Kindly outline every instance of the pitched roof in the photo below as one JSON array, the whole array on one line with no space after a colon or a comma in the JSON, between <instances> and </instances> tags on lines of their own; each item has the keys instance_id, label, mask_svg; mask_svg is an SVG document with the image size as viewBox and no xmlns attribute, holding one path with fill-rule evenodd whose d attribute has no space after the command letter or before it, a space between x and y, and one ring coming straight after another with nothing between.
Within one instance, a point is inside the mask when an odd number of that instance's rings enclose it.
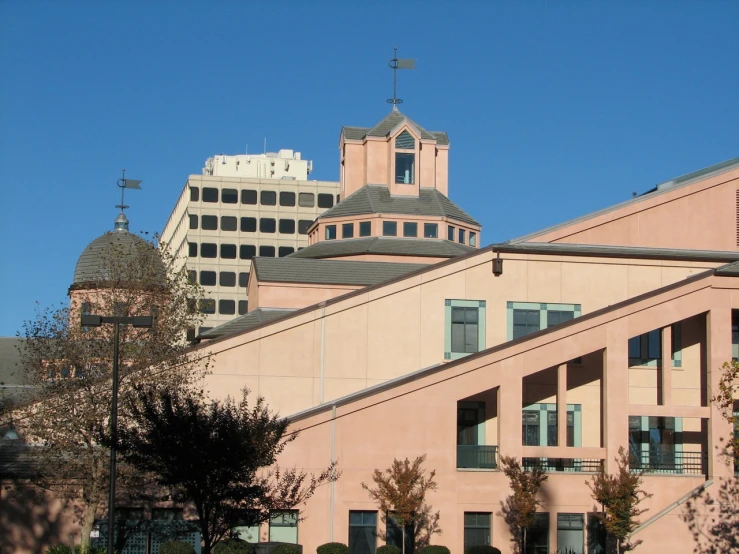
<instances>
[{"instance_id":1,"label":"pitched roof","mask_svg":"<svg viewBox=\"0 0 739 554\"><path fill-rule=\"evenodd\" d=\"M368 237L362 238L322 241L304 248L287 257L292 258L328 258L368 254L383 254L399 256L438 257L449 258L467 254L477 249L472 247L451 241L436 239L422 239L383 237Z\"/></svg>"},{"instance_id":2,"label":"pitched roof","mask_svg":"<svg viewBox=\"0 0 739 554\"><path fill-rule=\"evenodd\" d=\"M318 219L322 220L333 218L369 214L390 214L424 216L446 217L474 225L481 225L476 220L439 191L431 188L420 188L418 197L412 196L392 196L387 186L383 185L366 185L323 213Z\"/></svg>"},{"instance_id":3,"label":"pitched roof","mask_svg":"<svg viewBox=\"0 0 739 554\"><path fill-rule=\"evenodd\" d=\"M362 261L327 260L304 258L306 259L288 257L278 258L257 257L252 261L252 268L260 282L277 282L368 286L377 284L426 267L426 264L421 264Z\"/></svg>"},{"instance_id":4,"label":"pitched roof","mask_svg":"<svg viewBox=\"0 0 739 554\"><path fill-rule=\"evenodd\" d=\"M729 276L734 277L739 276L739 261L737 261L732 263L725 265L715 269L715 274L721 276Z\"/></svg>"},{"instance_id":5,"label":"pitched roof","mask_svg":"<svg viewBox=\"0 0 739 554\"><path fill-rule=\"evenodd\" d=\"M206 339L212 339L233 334L238 332L247 330L255 326L275 321L295 311L291 309L267 308L259 308L218 326L199 335L199 338Z\"/></svg>"},{"instance_id":6,"label":"pitched roof","mask_svg":"<svg viewBox=\"0 0 739 554\"><path fill-rule=\"evenodd\" d=\"M407 124L413 128L422 139L433 140L440 145L449 145L449 139L447 133L439 131L428 131L400 112L397 107L393 107L390 113L372 128L356 127L343 127L342 130L345 139L356 140L363 140L366 136L375 137L387 137L394 129L403 124Z\"/></svg>"}]
</instances>

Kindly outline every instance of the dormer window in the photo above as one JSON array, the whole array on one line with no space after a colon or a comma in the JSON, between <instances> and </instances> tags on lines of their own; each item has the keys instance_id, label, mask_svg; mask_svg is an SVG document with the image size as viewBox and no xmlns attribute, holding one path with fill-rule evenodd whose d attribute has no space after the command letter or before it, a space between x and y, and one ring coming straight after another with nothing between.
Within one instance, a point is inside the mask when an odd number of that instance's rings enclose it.
<instances>
[{"instance_id":1,"label":"dormer window","mask_svg":"<svg viewBox=\"0 0 739 554\"><path fill-rule=\"evenodd\" d=\"M401 152L405 150L415 151L415 138L405 129L395 140L395 182L398 184L414 184L415 162L415 152Z\"/></svg>"}]
</instances>

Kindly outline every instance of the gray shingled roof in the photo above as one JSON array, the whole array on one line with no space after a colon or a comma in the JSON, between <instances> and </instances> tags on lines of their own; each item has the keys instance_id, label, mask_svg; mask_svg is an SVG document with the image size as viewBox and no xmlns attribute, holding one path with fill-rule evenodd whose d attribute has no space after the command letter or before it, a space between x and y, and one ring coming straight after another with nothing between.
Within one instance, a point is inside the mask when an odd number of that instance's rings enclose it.
<instances>
[{"instance_id":1,"label":"gray shingled roof","mask_svg":"<svg viewBox=\"0 0 739 554\"><path fill-rule=\"evenodd\" d=\"M426 267L426 264L395 263L389 262L305 259L289 257L277 258L258 257L253 260L252 266L260 282L279 282L346 285L361 285L365 286L374 285Z\"/></svg>"},{"instance_id":2,"label":"gray shingled roof","mask_svg":"<svg viewBox=\"0 0 739 554\"><path fill-rule=\"evenodd\" d=\"M721 276L729 276L734 277L739 276L739 261L738 261L716 268L715 274ZM736 256L739 257L739 254Z\"/></svg>"},{"instance_id":3,"label":"gray shingled roof","mask_svg":"<svg viewBox=\"0 0 739 554\"><path fill-rule=\"evenodd\" d=\"M400 112L397 107L393 107L390 113L372 128L356 127L343 127L342 131L346 139L355 140L363 140L366 136L379 137L386 137L401 124L406 123L415 129L422 139L430 139L441 145L449 145L449 139L447 133L439 131L428 131Z\"/></svg>"},{"instance_id":4,"label":"gray shingled roof","mask_svg":"<svg viewBox=\"0 0 739 554\"><path fill-rule=\"evenodd\" d=\"M213 339L247 330L258 325L275 321L295 311L291 309L265 308L259 308L207 331L199 335L199 338L206 339Z\"/></svg>"},{"instance_id":5,"label":"gray shingled roof","mask_svg":"<svg viewBox=\"0 0 739 554\"><path fill-rule=\"evenodd\" d=\"M476 250L475 248L451 241L435 239L420 239L381 237L368 237L362 238L324 241L308 246L287 257L294 258L327 258L369 254L384 254L400 256L416 256L452 258L469 253Z\"/></svg>"},{"instance_id":6,"label":"gray shingled roof","mask_svg":"<svg viewBox=\"0 0 739 554\"><path fill-rule=\"evenodd\" d=\"M446 217L474 225L480 225L475 219L436 189L426 188L419 188L419 197L411 196L392 196L387 186L383 185L366 185L323 213L319 218L320 220L357 215L372 214L394 214L401 215Z\"/></svg>"}]
</instances>

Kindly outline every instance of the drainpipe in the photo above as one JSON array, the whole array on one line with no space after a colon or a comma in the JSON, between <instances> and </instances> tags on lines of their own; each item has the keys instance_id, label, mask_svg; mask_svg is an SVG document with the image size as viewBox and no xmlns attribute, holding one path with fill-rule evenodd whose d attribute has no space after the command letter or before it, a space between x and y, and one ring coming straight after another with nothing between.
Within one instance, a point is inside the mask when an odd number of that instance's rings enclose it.
<instances>
[{"instance_id":1,"label":"drainpipe","mask_svg":"<svg viewBox=\"0 0 739 554\"><path fill-rule=\"evenodd\" d=\"M320 371L319 394L319 404L323 404L324 400L324 381L325 359L325 320L326 302L321 302L321 332L320 355Z\"/></svg>"},{"instance_id":2,"label":"drainpipe","mask_svg":"<svg viewBox=\"0 0 739 554\"><path fill-rule=\"evenodd\" d=\"M334 542L334 516L335 494L335 481L330 481L329 529L329 542ZM332 408L331 433L331 463L334 463L336 458L335 453L335 431L336 409L336 404Z\"/></svg>"}]
</instances>

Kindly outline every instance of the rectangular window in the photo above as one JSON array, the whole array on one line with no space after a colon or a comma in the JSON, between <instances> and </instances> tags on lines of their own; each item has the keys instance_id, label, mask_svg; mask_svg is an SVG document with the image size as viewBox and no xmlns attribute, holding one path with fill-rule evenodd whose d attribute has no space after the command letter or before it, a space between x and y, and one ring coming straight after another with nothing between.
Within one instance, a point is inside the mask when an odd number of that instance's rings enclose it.
<instances>
[{"instance_id":1,"label":"rectangular window","mask_svg":"<svg viewBox=\"0 0 739 554\"><path fill-rule=\"evenodd\" d=\"M424 223L424 238L438 238L438 224L434 223Z\"/></svg>"},{"instance_id":2,"label":"rectangular window","mask_svg":"<svg viewBox=\"0 0 739 554\"><path fill-rule=\"evenodd\" d=\"M201 228L204 230L218 230L218 220L217 216L209 215L203 215L201 218Z\"/></svg>"},{"instance_id":3,"label":"rectangular window","mask_svg":"<svg viewBox=\"0 0 739 554\"><path fill-rule=\"evenodd\" d=\"M239 255L240 259L245 259L250 260L256 256L256 247L253 245L240 245L239 251Z\"/></svg>"},{"instance_id":4,"label":"rectangular window","mask_svg":"<svg viewBox=\"0 0 739 554\"><path fill-rule=\"evenodd\" d=\"M289 219L279 219L279 233L284 234L295 234L295 220Z\"/></svg>"},{"instance_id":5,"label":"rectangular window","mask_svg":"<svg viewBox=\"0 0 739 554\"><path fill-rule=\"evenodd\" d=\"M262 190L260 196L260 201L261 205L270 206L275 206L277 202L277 196L276 191Z\"/></svg>"},{"instance_id":6,"label":"rectangular window","mask_svg":"<svg viewBox=\"0 0 739 554\"><path fill-rule=\"evenodd\" d=\"M353 554L375 554L376 550L377 524L377 511L349 511L349 551Z\"/></svg>"},{"instance_id":7,"label":"rectangular window","mask_svg":"<svg viewBox=\"0 0 739 554\"><path fill-rule=\"evenodd\" d=\"M734 361L739 360L739 310L732 310L732 357Z\"/></svg>"},{"instance_id":8,"label":"rectangular window","mask_svg":"<svg viewBox=\"0 0 739 554\"><path fill-rule=\"evenodd\" d=\"M205 187L204 186L203 191L202 199L203 197L203 202L213 203L217 203L218 201L219 192L217 188Z\"/></svg>"},{"instance_id":9,"label":"rectangular window","mask_svg":"<svg viewBox=\"0 0 739 554\"><path fill-rule=\"evenodd\" d=\"M199 308L201 313L208 314L215 314L216 304L214 299L200 299L199 304ZM201 330L202 332L202 327Z\"/></svg>"},{"instance_id":10,"label":"rectangular window","mask_svg":"<svg viewBox=\"0 0 739 554\"><path fill-rule=\"evenodd\" d=\"M414 184L415 162L415 154L409 153L402 153L396 152L395 157L395 173L396 177L395 182L399 184Z\"/></svg>"},{"instance_id":11,"label":"rectangular window","mask_svg":"<svg viewBox=\"0 0 739 554\"><path fill-rule=\"evenodd\" d=\"M486 305L485 301L471 300L445 300L445 359L456 359L485 349L485 313Z\"/></svg>"},{"instance_id":12,"label":"rectangular window","mask_svg":"<svg viewBox=\"0 0 739 554\"><path fill-rule=\"evenodd\" d=\"M237 231L237 218L234 216L221 216L221 231Z\"/></svg>"},{"instance_id":13,"label":"rectangular window","mask_svg":"<svg viewBox=\"0 0 739 554\"><path fill-rule=\"evenodd\" d=\"M281 246L278 250L278 256L280 257L284 257L294 253L295 249L292 247Z\"/></svg>"},{"instance_id":14,"label":"rectangular window","mask_svg":"<svg viewBox=\"0 0 739 554\"><path fill-rule=\"evenodd\" d=\"M522 437L522 444L526 446L539 446L540 442L540 411L524 410L522 414L522 428L523 432Z\"/></svg>"},{"instance_id":15,"label":"rectangular window","mask_svg":"<svg viewBox=\"0 0 739 554\"><path fill-rule=\"evenodd\" d=\"M201 243L201 257L206 258L217 258L217 245L214 243Z\"/></svg>"},{"instance_id":16,"label":"rectangular window","mask_svg":"<svg viewBox=\"0 0 739 554\"><path fill-rule=\"evenodd\" d=\"M235 314L235 301L231 300L221 299L219 302L219 313L225 315L231 315Z\"/></svg>"},{"instance_id":17,"label":"rectangular window","mask_svg":"<svg viewBox=\"0 0 739 554\"><path fill-rule=\"evenodd\" d=\"M247 287L248 283L249 276L249 272L240 272L239 275L239 287Z\"/></svg>"},{"instance_id":18,"label":"rectangular window","mask_svg":"<svg viewBox=\"0 0 739 554\"><path fill-rule=\"evenodd\" d=\"M486 545L491 545L491 513L477 512L464 512L464 551L473 546Z\"/></svg>"},{"instance_id":19,"label":"rectangular window","mask_svg":"<svg viewBox=\"0 0 739 554\"><path fill-rule=\"evenodd\" d=\"M403 542L403 534L402 530L391 513L386 515L386 544L396 546L397 548L402 550ZM407 553L414 552L414 536L412 523L406 527L405 534L405 552Z\"/></svg>"},{"instance_id":20,"label":"rectangular window","mask_svg":"<svg viewBox=\"0 0 739 554\"><path fill-rule=\"evenodd\" d=\"M403 237L418 237L418 224L414 222L403 222Z\"/></svg>"},{"instance_id":21,"label":"rectangular window","mask_svg":"<svg viewBox=\"0 0 739 554\"><path fill-rule=\"evenodd\" d=\"M237 248L235 244L220 244L220 257L223 259L236 259Z\"/></svg>"},{"instance_id":22,"label":"rectangular window","mask_svg":"<svg viewBox=\"0 0 739 554\"><path fill-rule=\"evenodd\" d=\"M263 233L275 233L276 229L276 220L272 218L261 218L260 220L259 231Z\"/></svg>"},{"instance_id":23,"label":"rectangular window","mask_svg":"<svg viewBox=\"0 0 739 554\"><path fill-rule=\"evenodd\" d=\"M536 513L534 516L534 522L532 526L528 531L527 536L526 554L545 554L549 553L549 513Z\"/></svg>"},{"instance_id":24,"label":"rectangular window","mask_svg":"<svg viewBox=\"0 0 739 554\"><path fill-rule=\"evenodd\" d=\"M587 529L588 545L587 554L601 554L606 552L606 545L607 535L603 521L599 518L597 513L588 513L588 529Z\"/></svg>"},{"instance_id":25,"label":"rectangular window","mask_svg":"<svg viewBox=\"0 0 739 554\"><path fill-rule=\"evenodd\" d=\"M354 224L352 223L344 223L346 224L342 224L342 238L346 239L347 238L353 238L354 234Z\"/></svg>"},{"instance_id":26,"label":"rectangular window","mask_svg":"<svg viewBox=\"0 0 739 554\"><path fill-rule=\"evenodd\" d=\"M236 272L230 272L222 271L219 275L219 285L226 287L234 287L236 284Z\"/></svg>"},{"instance_id":27,"label":"rectangular window","mask_svg":"<svg viewBox=\"0 0 739 554\"><path fill-rule=\"evenodd\" d=\"M383 236L397 236L397 222L391 221L383 221Z\"/></svg>"},{"instance_id":28,"label":"rectangular window","mask_svg":"<svg viewBox=\"0 0 739 554\"><path fill-rule=\"evenodd\" d=\"M298 205L301 207L306 207L310 208L314 207L315 202L314 193L309 193L301 192L298 196Z\"/></svg>"},{"instance_id":29,"label":"rectangular window","mask_svg":"<svg viewBox=\"0 0 739 554\"><path fill-rule=\"evenodd\" d=\"M197 229L198 227L198 216L196 215L191 215L193 214L189 215L189 228L192 229Z\"/></svg>"},{"instance_id":30,"label":"rectangular window","mask_svg":"<svg viewBox=\"0 0 739 554\"><path fill-rule=\"evenodd\" d=\"M629 449L632 456L632 467L643 469L649 472L681 473L684 469L682 456L683 448L682 417L629 416ZM702 469L699 467L691 467L690 470ZM692 464L693 460L685 460Z\"/></svg>"},{"instance_id":31,"label":"rectangular window","mask_svg":"<svg viewBox=\"0 0 739 554\"><path fill-rule=\"evenodd\" d=\"M507 304L507 334L508 340L513 340L581 316L581 304L542 303L524 302L508 302Z\"/></svg>"},{"instance_id":32,"label":"rectangular window","mask_svg":"<svg viewBox=\"0 0 739 554\"><path fill-rule=\"evenodd\" d=\"M279 195L279 202L280 206L284 206L289 207L295 206L296 196L294 192L281 191Z\"/></svg>"},{"instance_id":33,"label":"rectangular window","mask_svg":"<svg viewBox=\"0 0 739 554\"><path fill-rule=\"evenodd\" d=\"M334 198L332 194L318 194L317 204L319 208L331 208L334 203Z\"/></svg>"},{"instance_id":34,"label":"rectangular window","mask_svg":"<svg viewBox=\"0 0 739 554\"><path fill-rule=\"evenodd\" d=\"M466 243L466 231L463 229L459 229L459 243L464 244Z\"/></svg>"},{"instance_id":35,"label":"rectangular window","mask_svg":"<svg viewBox=\"0 0 739 554\"><path fill-rule=\"evenodd\" d=\"M513 340L541 330L540 329L540 314L538 310L513 310Z\"/></svg>"},{"instance_id":36,"label":"rectangular window","mask_svg":"<svg viewBox=\"0 0 739 554\"><path fill-rule=\"evenodd\" d=\"M196 243L191 242L189 243L188 244L188 257L197 257L198 255L198 244Z\"/></svg>"},{"instance_id":37,"label":"rectangular window","mask_svg":"<svg viewBox=\"0 0 739 554\"><path fill-rule=\"evenodd\" d=\"M200 271L200 284L206 286L216 286L216 271Z\"/></svg>"},{"instance_id":38,"label":"rectangular window","mask_svg":"<svg viewBox=\"0 0 739 554\"><path fill-rule=\"evenodd\" d=\"M298 234L304 235L308 235L308 230L312 224L314 222L311 220L299 220L298 223Z\"/></svg>"},{"instance_id":39,"label":"rectangular window","mask_svg":"<svg viewBox=\"0 0 739 554\"><path fill-rule=\"evenodd\" d=\"M532 404L524 407L522 414L522 444L528 446L558 446L558 421L556 404ZM567 413L566 446L570 447L581 446L582 408L581 404L567 404Z\"/></svg>"},{"instance_id":40,"label":"rectangular window","mask_svg":"<svg viewBox=\"0 0 739 554\"><path fill-rule=\"evenodd\" d=\"M447 236L448 240L453 241L455 240L455 227L451 226L448 226L448 231Z\"/></svg>"},{"instance_id":41,"label":"rectangular window","mask_svg":"<svg viewBox=\"0 0 739 554\"><path fill-rule=\"evenodd\" d=\"M371 223L370 221L366 221L364 222L360 222L359 225L359 235L360 237L364 237L371 236Z\"/></svg>"},{"instance_id":42,"label":"rectangular window","mask_svg":"<svg viewBox=\"0 0 739 554\"><path fill-rule=\"evenodd\" d=\"M477 238L476 233L472 232L470 232L469 235L469 245L475 247L477 246Z\"/></svg>"},{"instance_id":43,"label":"rectangular window","mask_svg":"<svg viewBox=\"0 0 739 554\"><path fill-rule=\"evenodd\" d=\"M584 554L584 514L570 513L559 513L557 516L557 544L558 552L565 552L569 554Z\"/></svg>"},{"instance_id":44,"label":"rectangular window","mask_svg":"<svg viewBox=\"0 0 739 554\"><path fill-rule=\"evenodd\" d=\"M264 257L275 257L275 247L273 246L269 246L263 245L259 247L259 256Z\"/></svg>"},{"instance_id":45,"label":"rectangular window","mask_svg":"<svg viewBox=\"0 0 739 554\"><path fill-rule=\"evenodd\" d=\"M257 222L256 218L252 217L241 217L240 224L240 228L241 232L256 232L257 226Z\"/></svg>"},{"instance_id":46,"label":"rectangular window","mask_svg":"<svg viewBox=\"0 0 739 554\"><path fill-rule=\"evenodd\" d=\"M190 201L195 202L199 201L199 189L200 188L191 186L190 189Z\"/></svg>"},{"instance_id":47,"label":"rectangular window","mask_svg":"<svg viewBox=\"0 0 739 554\"><path fill-rule=\"evenodd\" d=\"M327 240L331 240L336 239L336 225L326 225L325 228L325 239Z\"/></svg>"},{"instance_id":48,"label":"rectangular window","mask_svg":"<svg viewBox=\"0 0 739 554\"><path fill-rule=\"evenodd\" d=\"M287 511L278 511L270 514L269 529L269 542L281 542L294 544L298 543L298 510L289 510Z\"/></svg>"},{"instance_id":49,"label":"rectangular window","mask_svg":"<svg viewBox=\"0 0 739 554\"><path fill-rule=\"evenodd\" d=\"M241 301L238 301L238 313L239 315L243 315L247 313L248 311L248 301L243 300L239 300Z\"/></svg>"},{"instance_id":50,"label":"rectangular window","mask_svg":"<svg viewBox=\"0 0 739 554\"><path fill-rule=\"evenodd\" d=\"M628 343L629 361L629 366L654 366L658 365L661 358L661 329L656 329L639 336L630 338Z\"/></svg>"},{"instance_id":51,"label":"rectangular window","mask_svg":"<svg viewBox=\"0 0 739 554\"><path fill-rule=\"evenodd\" d=\"M238 204L238 192L236 189L232 189L228 188L229 189L223 189L221 193L221 199L222 203L233 204Z\"/></svg>"},{"instance_id":52,"label":"rectangular window","mask_svg":"<svg viewBox=\"0 0 739 554\"><path fill-rule=\"evenodd\" d=\"M241 203L248 205L257 205L257 191L252 189L241 189Z\"/></svg>"}]
</instances>

